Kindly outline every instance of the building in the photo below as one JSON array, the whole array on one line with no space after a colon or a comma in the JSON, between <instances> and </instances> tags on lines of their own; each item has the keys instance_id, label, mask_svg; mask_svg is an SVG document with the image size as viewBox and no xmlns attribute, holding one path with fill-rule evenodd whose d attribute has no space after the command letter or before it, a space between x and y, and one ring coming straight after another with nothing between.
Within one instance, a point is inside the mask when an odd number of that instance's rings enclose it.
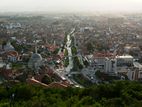
<instances>
[{"instance_id":1,"label":"building","mask_svg":"<svg viewBox=\"0 0 142 107\"><path fill-rule=\"evenodd\" d=\"M114 59L106 58L105 63L105 72L108 73L113 73L117 74L117 68L116 63L116 59Z\"/></svg>"},{"instance_id":2,"label":"building","mask_svg":"<svg viewBox=\"0 0 142 107\"><path fill-rule=\"evenodd\" d=\"M8 51L7 53L6 51L6 56L8 61L12 62L16 62L19 58L18 52L16 51Z\"/></svg>"},{"instance_id":3,"label":"building","mask_svg":"<svg viewBox=\"0 0 142 107\"><path fill-rule=\"evenodd\" d=\"M109 58L114 58L114 57L113 53L106 52L108 53L104 52L98 52L94 53L94 60L95 58L98 62L103 63L101 62L105 59L104 58L108 57Z\"/></svg>"},{"instance_id":4,"label":"building","mask_svg":"<svg viewBox=\"0 0 142 107\"><path fill-rule=\"evenodd\" d=\"M116 59L115 59L113 54L111 53L105 53L101 52L103 53L95 53L94 55L94 59L96 68L101 69L103 69L101 70L107 73L116 73L117 72L116 68L117 69L116 63Z\"/></svg>"},{"instance_id":5,"label":"building","mask_svg":"<svg viewBox=\"0 0 142 107\"><path fill-rule=\"evenodd\" d=\"M14 51L15 49L11 44L10 42L6 42L8 43L4 46L4 50L7 52L10 51Z\"/></svg>"},{"instance_id":6,"label":"building","mask_svg":"<svg viewBox=\"0 0 142 107\"><path fill-rule=\"evenodd\" d=\"M0 57L0 68L1 68L6 65L3 61L2 57Z\"/></svg>"},{"instance_id":7,"label":"building","mask_svg":"<svg viewBox=\"0 0 142 107\"><path fill-rule=\"evenodd\" d=\"M134 75L135 79L134 77L135 80L142 79L142 65L140 63L136 62L133 63L133 64L136 69L137 69L135 73L134 72L135 76Z\"/></svg>"},{"instance_id":8,"label":"building","mask_svg":"<svg viewBox=\"0 0 142 107\"><path fill-rule=\"evenodd\" d=\"M33 53L28 63L28 66L29 68L38 70L39 68L42 64L42 56L41 55L37 53Z\"/></svg>"},{"instance_id":9,"label":"building","mask_svg":"<svg viewBox=\"0 0 142 107\"><path fill-rule=\"evenodd\" d=\"M136 62L134 62L133 57L129 55L124 55L122 56L116 56L117 64L117 71L119 74L123 74L127 75L128 79L131 80L138 80L142 78L142 65L140 63Z\"/></svg>"},{"instance_id":10,"label":"building","mask_svg":"<svg viewBox=\"0 0 142 107\"><path fill-rule=\"evenodd\" d=\"M133 56L129 55L124 55L120 56L116 56L117 64L117 66L132 66L133 64Z\"/></svg>"},{"instance_id":11,"label":"building","mask_svg":"<svg viewBox=\"0 0 142 107\"><path fill-rule=\"evenodd\" d=\"M35 53L32 54L30 59L28 63L28 67L35 71L38 71L41 65L42 67L43 63L43 60L41 55L37 53L37 46L35 44Z\"/></svg>"}]
</instances>

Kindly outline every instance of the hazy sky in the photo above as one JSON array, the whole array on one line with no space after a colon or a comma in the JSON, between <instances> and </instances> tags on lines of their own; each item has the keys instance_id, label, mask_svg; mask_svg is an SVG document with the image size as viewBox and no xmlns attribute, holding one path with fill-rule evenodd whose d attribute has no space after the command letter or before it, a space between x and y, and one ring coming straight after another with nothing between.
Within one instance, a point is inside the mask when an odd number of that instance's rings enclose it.
<instances>
[{"instance_id":1,"label":"hazy sky","mask_svg":"<svg viewBox=\"0 0 142 107\"><path fill-rule=\"evenodd\" d=\"M92 11L109 12L120 12L118 11L125 12L142 12L142 0L0 0L0 12L9 11L56 11L54 12L63 11Z\"/></svg>"}]
</instances>

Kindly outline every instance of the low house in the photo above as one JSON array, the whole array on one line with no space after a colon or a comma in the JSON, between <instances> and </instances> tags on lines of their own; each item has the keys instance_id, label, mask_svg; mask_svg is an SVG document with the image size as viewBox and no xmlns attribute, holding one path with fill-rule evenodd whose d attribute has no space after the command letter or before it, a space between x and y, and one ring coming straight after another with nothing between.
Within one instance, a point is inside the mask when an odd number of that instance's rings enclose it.
<instances>
[{"instance_id":1,"label":"low house","mask_svg":"<svg viewBox=\"0 0 142 107\"><path fill-rule=\"evenodd\" d=\"M18 52L16 51L9 51L7 52L6 53L6 59L11 62L14 62L18 61L19 57Z\"/></svg>"}]
</instances>

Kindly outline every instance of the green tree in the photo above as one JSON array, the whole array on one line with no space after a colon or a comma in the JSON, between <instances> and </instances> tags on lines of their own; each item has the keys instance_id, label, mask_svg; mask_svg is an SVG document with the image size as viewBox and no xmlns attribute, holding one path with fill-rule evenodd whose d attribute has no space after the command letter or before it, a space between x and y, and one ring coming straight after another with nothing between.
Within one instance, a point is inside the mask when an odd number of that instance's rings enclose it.
<instances>
[{"instance_id":1,"label":"green tree","mask_svg":"<svg viewBox=\"0 0 142 107\"><path fill-rule=\"evenodd\" d=\"M77 50L75 46L73 46L71 47L72 55L77 55Z\"/></svg>"},{"instance_id":2,"label":"green tree","mask_svg":"<svg viewBox=\"0 0 142 107\"><path fill-rule=\"evenodd\" d=\"M86 45L88 52L91 53L94 51L94 47L92 43L90 42L89 41Z\"/></svg>"},{"instance_id":3,"label":"green tree","mask_svg":"<svg viewBox=\"0 0 142 107\"><path fill-rule=\"evenodd\" d=\"M66 56L68 56L68 51L65 47L64 54Z\"/></svg>"},{"instance_id":4,"label":"green tree","mask_svg":"<svg viewBox=\"0 0 142 107\"><path fill-rule=\"evenodd\" d=\"M48 84L52 82L51 78L49 76L45 75L42 79L41 82L44 82L42 83Z\"/></svg>"}]
</instances>

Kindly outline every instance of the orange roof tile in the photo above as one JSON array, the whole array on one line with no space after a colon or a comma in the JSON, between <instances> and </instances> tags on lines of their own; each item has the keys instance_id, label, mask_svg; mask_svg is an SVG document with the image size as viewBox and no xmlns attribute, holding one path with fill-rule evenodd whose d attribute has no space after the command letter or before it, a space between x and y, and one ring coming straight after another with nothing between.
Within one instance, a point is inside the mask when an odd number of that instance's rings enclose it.
<instances>
[{"instance_id":1,"label":"orange roof tile","mask_svg":"<svg viewBox=\"0 0 142 107\"><path fill-rule=\"evenodd\" d=\"M6 55L18 57L18 52L16 51L9 51L5 53L8 54Z\"/></svg>"},{"instance_id":2,"label":"orange roof tile","mask_svg":"<svg viewBox=\"0 0 142 107\"><path fill-rule=\"evenodd\" d=\"M106 52L107 53L103 52L99 52L101 53L94 53L94 57L113 57L114 55L112 53Z\"/></svg>"},{"instance_id":3,"label":"orange roof tile","mask_svg":"<svg viewBox=\"0 0 142 107\"><path fill-rule=\"evenodd\" d=\"M50 84L48 84L48 85L41 82L33 78L29 78L28 80L27 78L27 83L31 84L40 85L47 88L64 88L68 87L68 86L59 82L54 82Z\"/></svg>"}]
</instances>

